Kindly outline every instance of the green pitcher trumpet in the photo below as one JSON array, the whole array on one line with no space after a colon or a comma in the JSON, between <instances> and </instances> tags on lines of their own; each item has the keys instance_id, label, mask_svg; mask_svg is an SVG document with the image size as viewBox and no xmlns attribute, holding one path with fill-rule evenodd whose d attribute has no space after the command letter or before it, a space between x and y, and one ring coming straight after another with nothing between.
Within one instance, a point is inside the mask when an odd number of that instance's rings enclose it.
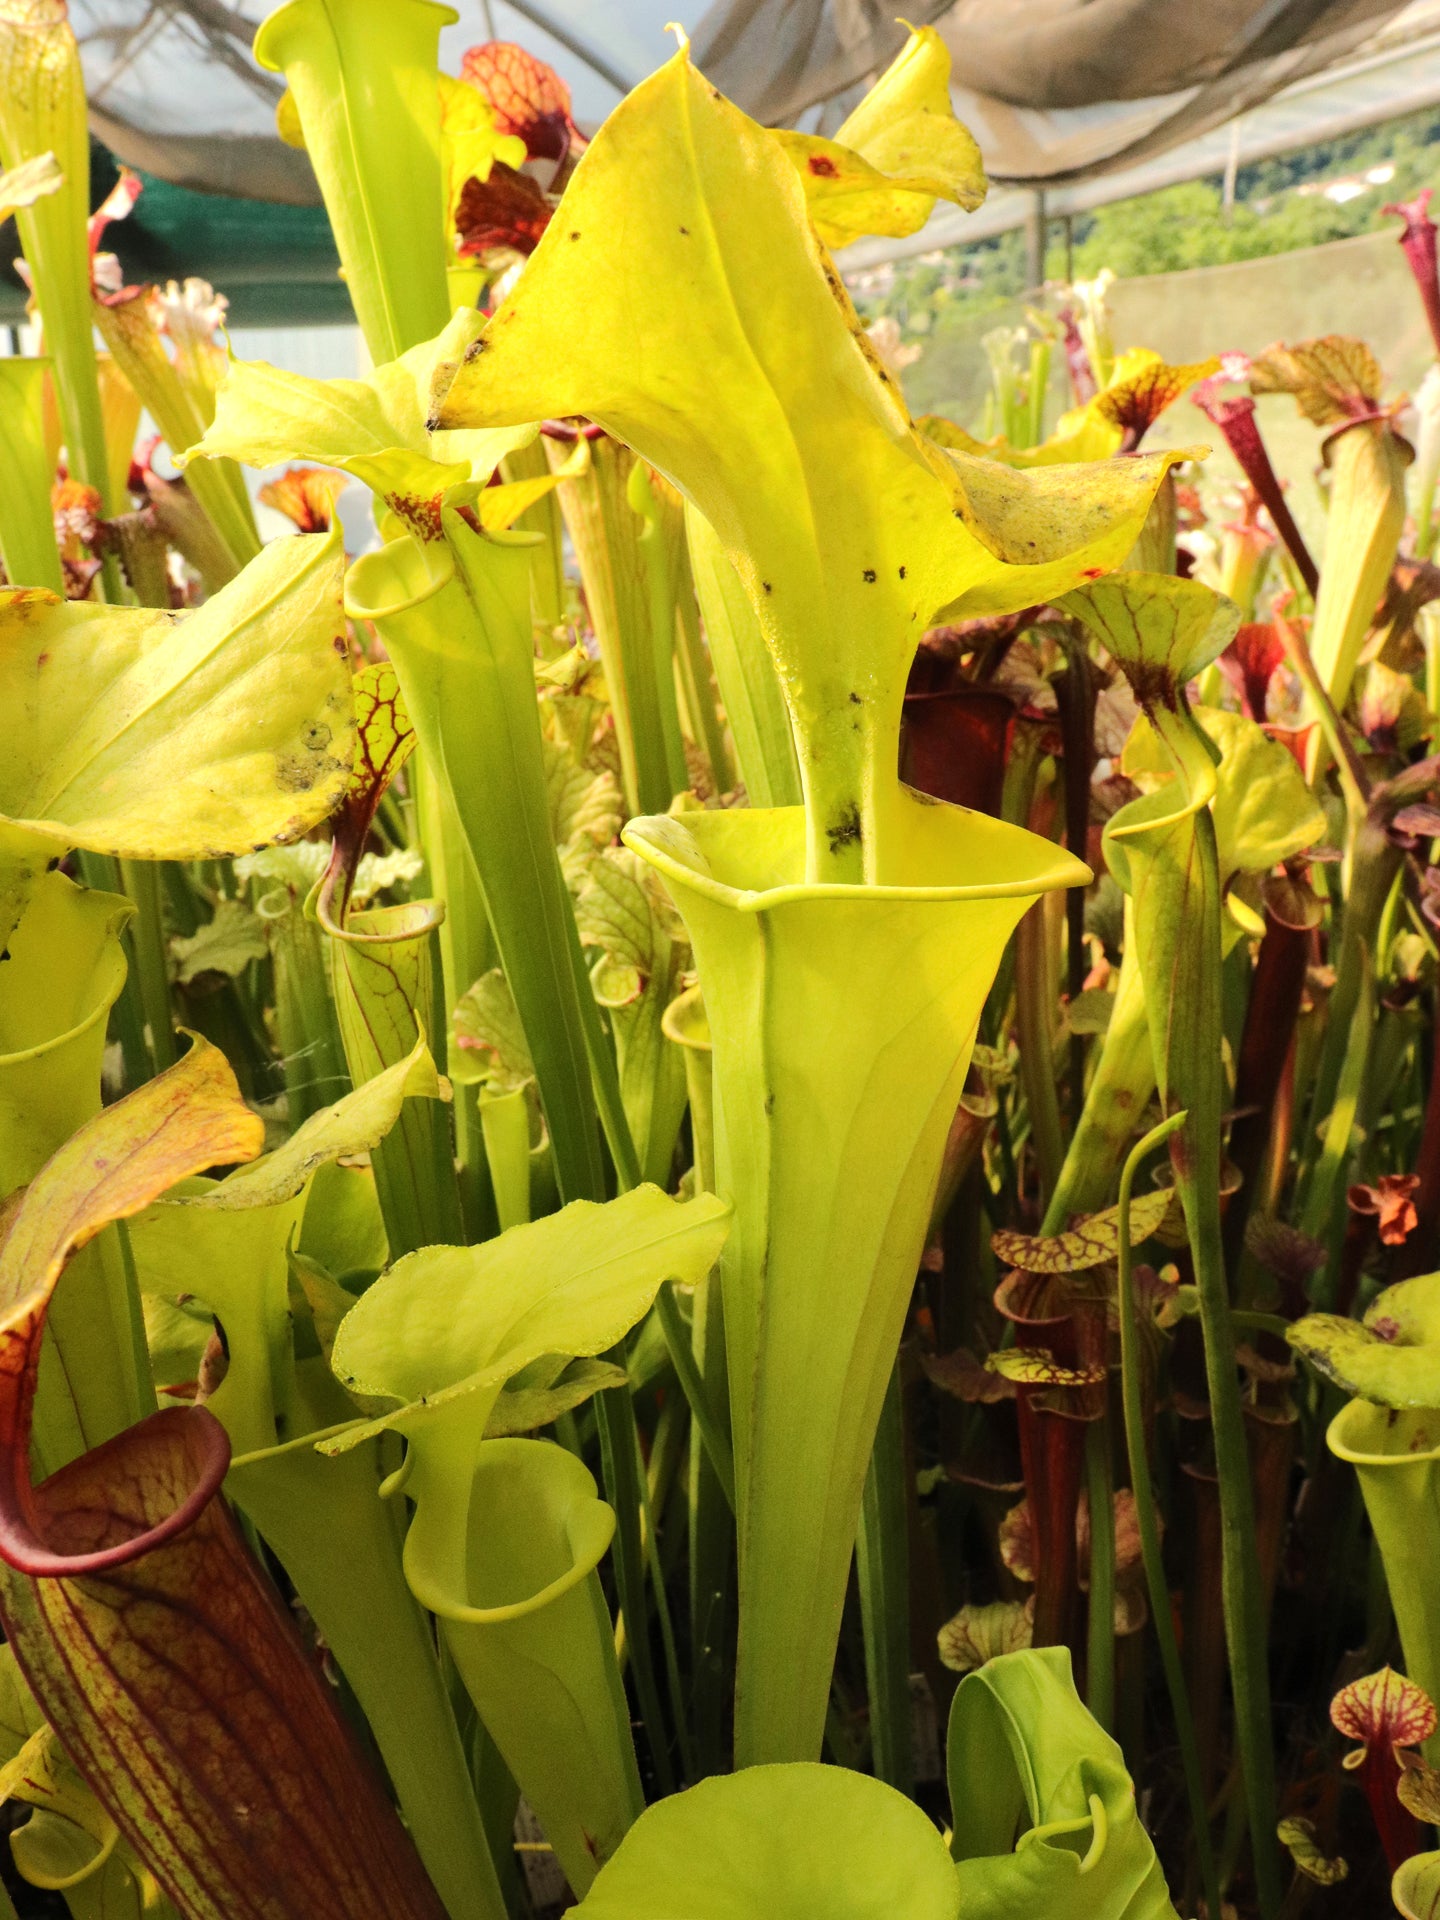
<instances>
[{"instance_id":1,"label":"green pitcher trumpet","mask_svg":"<svg viewBox=\"0 0 1440 1920\"><path fill-rule=\"evenodd\" d=\"M597 1570L615 1531L615 1513L597 1494L595 1480L578 1458L551 1442L500 1438L481 1445L468 1483L435 1468L436 1450L422 1447L406 1488L418 1507L407 1543L406 1567L415 1597L441 1620L446 1646L488 1731L523 1789L573 1889L582 1894L644 1808L611 1622Z\"/></svg>"},{"instance_id":2,"label":"green pitcher trumpet","mask_svg":"<svg viewBox=\"0 0 1440 1920\"><path fill-rule=\"evenodd\" d=\"M392 1428L406 1437L406 1461L389 1490L406 1489L417 1509L406 1538L404 1565L413 1593L445 1621L447 1642L477 1708L576 1886L582 1888L642 1805L612 1631L594 1571L616 1519L582 1466L549 1444L503 1445L508 1436L533 1430L625 1376L601 1359L643 1315L667 1278L694 1284L710 1270L729 1225L729 1208L710 1195L682 1203L644 1185L601 1207L583 1200L477 1247L430 1247L397 1262L344 1317L331 1355L334 1372L352 1392L403 1405L318 1444L322 1453L344 1452Z\"/></svg>"},{"instance_id":3,"label":"green pitcher trumpet","mask_svg":"<svg viewBox=\"0 0 1440 1920\"><path fill-rule=\"evenodd\" d=\"M534 536L477 533L454 511L446 509L446 540L424 543L406 535L357 561L347 579L347 607L353 617L372 619L395 663L426 762L454 798L536 1069L563 1191L568 1198L603 1193L599 1135L590 1098L587 1046L598 1023L586 985L583 1003L578 985L583 973L574 925L550 834L529 636L529 554Z\"/></svg>"},{"instance_id":4,"label":"green pitcher trumpet","mask_svg":"<svg viewBox=\"0 0 1440 1920\"><path fill-rule=\"evenodd\" d=\"M695 944L713 1046L716 1188L736 1204L736 1226L721 1263L737 1473L741 1609L735 1743L740 1765L818 1753L843 1600L870 1450L923 1243L947 1132L963 1085L980 1012L1008 938L1029 904L1046 889L1084 883L1089 871L1062 850L1017 828L901 793L907 864L887 887L807 884L802 809L697 813L631 822L624 839L666 878Z\"/></svg>"},{"instance_id":5,"label":"green pitcher trumpet","mask_svg":"<svg viewBox=\"0 0 1440 1920\"><path fill-rule=\"evenodd\" d=\"M5 0L0 7L0 165L11 169L49 153L60 168L64 184L15 211L21 242L44 321L47 354L52 355L64 437L72 470L99 492L106 510L112 508L103 418L91 326L90 255L87 234L90 176L86 99L79 51L63 0Z\"/></svg>"},{"instance_id":6,"label":"green pitcher trumpet","mask_svg":"<svg viewBox=\"0 0 1440 1920\"><path fill-rule=\"evenodd\" d=\"M437 77L439 31L459 18L452 8L427 0L290 0L265 20L254 40L255 59L266 70L285 73L336 238L351 299L373 361L384 364L442 330L449 315L440 101Z\"/></svg>"},{"instance_id":7,"label":"green pitcher trumpet","mask_svg":"<svg viewBox=\"0 0 1440 1920\"><path fill-rule=\"evenodd\" d=\"M1326 1438L1332 1453L1354 1465L1384 1566L1408 1675L1434 1699L1440 1698L1440 1613L1433 1570L1440 1533L1440 1274L1429 1274L1396 1284L1379 1292L1360 1323L1335 1314L1308 1314L1290 1329L1286 1338L1324 1376L1354 1396L1331 1421ZM1440 1764L1440 1734L1426 1743L1430 1764Z\"/></svg>"}]
</instances>

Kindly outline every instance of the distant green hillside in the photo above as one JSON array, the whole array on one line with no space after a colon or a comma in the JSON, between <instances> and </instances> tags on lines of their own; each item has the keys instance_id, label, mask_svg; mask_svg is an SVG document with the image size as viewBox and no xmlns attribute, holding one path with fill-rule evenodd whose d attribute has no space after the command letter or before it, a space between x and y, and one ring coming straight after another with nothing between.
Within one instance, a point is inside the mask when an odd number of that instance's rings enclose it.
<instances>
[{"instance_id":1,"label":"distant green hillside","mask_svg":"<svg viewBox=\"0 0 1440 1920\"><path fill-rule=\"evenodd\" d=\"M1393 225L1379 214L1386 202L1410 198L1425 185L1440 185L1440 107L1242 168L1237 176L1235 205L1225 214L1220 175L1163 189L1073 219L1073 276L1089 278L1106 265L1123 278L1193 268L1287 252ZM968 331L990 308L998 308L1024 292L1024 239L1019 231L946 251L942 260L920 259L897 263L888 287L873 284L879 276L862 276L855 290L856 303L869 320L891 314L907 336L919 339L958 326ZM1313 188L1392 165L1394 174L1338 203ZM1052 224L1046 267L1048 279L1066 278L1065 237L1058 221Z\"/></svg>"}]
</instances>

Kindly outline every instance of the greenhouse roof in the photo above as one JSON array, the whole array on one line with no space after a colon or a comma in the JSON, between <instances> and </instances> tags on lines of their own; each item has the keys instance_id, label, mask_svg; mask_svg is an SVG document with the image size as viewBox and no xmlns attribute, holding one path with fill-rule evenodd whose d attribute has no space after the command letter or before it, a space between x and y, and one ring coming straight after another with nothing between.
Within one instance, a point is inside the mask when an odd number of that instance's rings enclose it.
<instances>
[{"instance_id":1,"label":"greenhouse roof","mask_svg":"<svg viewBox=\"0 0 1440 1920\"><path fill-rule=\"evenodd\" d=\"M976 215L945 207L912 239L863 242L841 256L848 269L987 237L1023 223L1043 188L1047 213L1060 216L1299 147L1440 102L1440 0L1149 0L909 0L907 17L935 24L954 54L956 108L978 136L994 186ZM84 57L95 133L117 157L142 171L148 187L132 220L111 235L130 278L200 274L224 286L238 323L347 321L351 315L308 158L278 141L273 126L281 82L256 66L248 48L270 0L69 0ZM550 61L572 86L577 119L592 126L672 49L667 20L691 32L694 58L741 106L768 122L832 129L858 91L904 40L894 0L647 0L458 0L441 37L441 63L454 72L465 49L488 38L515 39ZM0 288L0 320L19 317L23 296L11 276ZM96 192L108 183L102 155Z\"/></svg>"}]
</instances>

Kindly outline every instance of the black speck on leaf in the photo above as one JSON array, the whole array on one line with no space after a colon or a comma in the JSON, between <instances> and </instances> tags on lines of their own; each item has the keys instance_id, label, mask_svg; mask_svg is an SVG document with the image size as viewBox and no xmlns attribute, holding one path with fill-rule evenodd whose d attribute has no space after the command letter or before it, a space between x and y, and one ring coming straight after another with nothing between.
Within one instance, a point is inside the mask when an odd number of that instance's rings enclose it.
<instances>
[{"instance_id":1,"label":"black speck on leaf","mask_svg":"<svg viewBox=\"0 0 1440 1920\"><path fill-rule=\"evenodd\" d=\"M863 837L858 805L852 804L843 811L835 825L826 828L832 854L837 854L846 846L859 843Z\"/></svg>"},{"instance_id":2,"label":"black speck on leaf","mask_svg":"<svg viewBox=\"0 0 1440 1920\"><path fill-rule=\"evenodd\" d=\"M907 568L903 565L898 568L898 575L901 580L906 579Z\"/></svg>"},{"instance_id":3,"label":"black speck on leaf","mask_svg":"<svg viewBox=\"0 0 1440 1920\"><path fill-rule=\"evenodd\" d=\"M876 583L877 575L875 569L871 568L866 568L863 573L863 577L866 583Z\"/></svg>"},{"instance_id":4,"label":"black speck on leaf","mask_svg":"<svg viewBox=\"0 0 1440 1920\"><path fill-rule=\"evenodd\" d=\"M762 581L761 583L764 591L769 594L772 590L772 584L768 581Z\"/></svg>"},{"instance_id":5,"label":"black speck on leaf","mask_svg":"<svg viewBox=\"0 0 1440 1920\"><path fill-rule=\"evenodd\" d=\"M580 230L572 230L569 235L570 241L578 241L581 236Z\"/></svg>"},{"instance_id":6,"label":"black speck on leaf","mask_svg":"<svg viewBox=\"0 0 1440 1920\"><path fill-rule=\"evenodd\" d=\"M679 232L688 238L690 231L687 226L681 225L679 228Z\"/></svg>"}]
</instances>

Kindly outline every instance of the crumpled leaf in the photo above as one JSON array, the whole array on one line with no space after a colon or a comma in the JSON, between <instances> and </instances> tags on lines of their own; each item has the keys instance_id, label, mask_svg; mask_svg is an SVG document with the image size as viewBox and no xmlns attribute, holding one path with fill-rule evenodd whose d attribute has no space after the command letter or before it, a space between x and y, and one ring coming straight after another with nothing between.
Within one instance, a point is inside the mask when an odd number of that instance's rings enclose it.
<instances>
[{"instance_id":1,"label":"crumpled leaf","mask_svg":"<svg viewBox=\"0 0 1440 1920\"><path fill-rule=\"evenodd\" d=\"M681 52L628 96L603 125L530 262L500 311L451 334L452 365L436 362L437 420L450 428L580 415L594 420L675 484L712 525L749 595L792 702L811 818L812 877L856 875L857 849L870 879L887 865L889 779L893 779L906 672L920 634L943 607L961 615L1030 606L1118 563L1130 549L1170 455L1123 461L1095 472L1061 468L1037 477L940 450L916 433L812 230L795 173L770 136L708 87ZM624 223L627 271L613 269L613 235ZM885 771L877 783L861 773L872 763ZM864 810L878 810L865 841Z\"/></svg>"},{"instance_id":2,"label":"crumpled leaf","mask_svg":"<svg viewBox=\"0 0 1440 1920\"><path fill-rule=\"evenodd\" d=\"M459 191L454 216L460 259L474 258L490 268L509 255L529 256L538 244L552 217L553 205L534 178L498 158L483 178L469 177Z\"/></svg>"},{"instance_id":3,"label":"crumpled leaf","mask_svg":"<svg viewBox=\"0 0 1440 1920\"><path fill-rule=\"evenodd\" d=\"M1277 1836L1290 1855L1298 1871L1308 1879L1322 1886L1336 1885L1348 1876L1349 1868L1345 1858L1328 1858L1318 1844L1313 1823L1305 1819L1293 1818L1280 1821L1277 1826Z\"/></svg>"},{"instance_id":4,"label":"crumpled leaf","mask_svg":"<svg viewBox=\"0 0 1440 1920\"><path fill-rule=\"evenodd\" d=\"M457 1002L452 1015L452 1035L460 1057L451 1059L456 1078L465 1081L481 1076L496 1093L513 1092L534 1081L534 1068L512 992L501 968L494 968L477 980ZM471 1063L477 1055L483 1064L477 1067Z\"/></svg>"},{"instance_id":5,"label":"crumpled leaf","mask_svg":"<svg viewBox=\"0 0 1440 1920\"><path fill-rule=\"evenodd\" d=\"M1401 1246L1420 1223L1413 1196L1420 1185L1419 1175L1410 1174L1383 1174L1375 1185L1355 1183L1347 1191L1347 1204L1353 1213L1376 1218L1378 1236L1382 1245Z\"/></svg>"},{"instance_id":6,"label":"crumpled leaf","mask_svg":"<svg viewBox=\"0 0 1440 1920\"><path fill-rule=\"evenodd\" d=\"M332 1358L336 1376L349 1390L407 1403L380 1420L321 1443L322 1452L344 1451L374 1431L395 1427L408 1431L463 1395L467 1419L483 1428L507 1380L546 1355L593 1356L605 1352L644 1314L665 1279L694 1285L710 1271L728 1230L731 1207L711 1194L680 1202L643 1185L602 1206L581 1201L478 1246L425 1248L396 1262L364 1295L341 1326Z\"/></svg>"},{"instance_id":7,"label":"crumpled leaf","mask_svg":"<svg viewBox=\"0 0 1440 1920\"><path fill-rule=\"evenodd\" d=\"M600 951L592 973L592 986L602 1005L622 1008L637 999L659 966L670 962L672 941L685 941L680 921L653 870L627 848L606 848L586 869L587 880L574 905L582 945Z\"/></svg>"},{"instance_id":8,"label":"crumpled leaf","mask_svg":"<svg viewBox=\"0 0 1440 1920\"><path fill-rule=\"evenodd\" d=\"M184 987L208 972L238 978L252 961L265 959L268 949L264 926L258 915L238 899L222 897L216 904L212 919L201 926L193 936L172 936L168 947L175 966L175 978Z\"/></svg>"},{"instance_id":9,"label":"crumpled leaf","mask_svg":"<svg viewBox=\"0 0 1440 1920\"><path fill-rule=\"evenodd\" d=\"M1113 1206L1089 1217L1070 1229L1057 1235L1028 1235L1003 1228L990 1236L992 1249L1000 1261L1030 1274L1077 1273L1119 1257L1119 1208ZM1135 1196L1130 1205L1131 1241L1136 1246L1157 1230L1173 1203L1173 1191L1162 1189Z\"/></svg>"},{"instance_id":10,"label":"crumpled leaf","mask_svg":"<svg viewBox=\"0 0 1440 1920\"><path fill-rule=\"evenodd\" d=\"M1379 407L1384 384L1384 375L1371 349L1362 341L1344 336L1328 335L1287 345L1276 343L1250 363L1250 385L1253 393L1292 393L1305 417L1323 428L1374 415Z\"/></svg>"},{"instance_id":11,"label":"crumpled leaf","mask_svg":"<svg viewBox=\"0 0 1440 1920\"><path fill-rule=\"evenodd\" d=\"M940 197L971 212L983 202L987 188L981 155L973 138L954 116L950 95L951 54L934 28L912 29L906 46L830 139L782 130L774 134L800 175L817 233L827 247L841 247L865 234L902 237L919 231Z\"/></svg>"},{"instance_id":12,"label":"crumpled leaf","mask_svg":"<svg viewBox=\"0 0 1440 1920\"><path fill-rule=\"evenodd\" d=\"M343 557L336 536L277 541L229 585L190 614L61 601L46 592L0 592L0 706L11 718L11 748L0 776L2 817L62 849L77 846L139 859L188 859L246 852L258 844L295 839L324 820L345 788L351 752L350 692L340 597Z\"/></svg>"},{"instance_id":13,"label":"crumpled leaf","mask_svg":"<svg viewBox=\"0 0 1440 1920\"><path fill-rule=\"evenodd\" d=\"M1031 1647L1033 1634L1033 1601L1014 1600L964 1606L939 1629L937 1636L940 1661L950 1670L964 1674L977 1669L993 1658Z\"/></svg>"},{"instance_id":14,"label":"crumpled leaf","mask_svg":"<svg viewBox=\"0 0 1440 1920\"><path fill-rule=\"evenodd\" d=\"M1397 1409L1440 1408L1440 1273L1406 1280L1381 1291L1359 1322L1332 1314L1309 1314L1287 1329L1286 1340L1321 1373L1357 1397Z\"/></svg>"},{"instance_id":15,"label":"crumpled leaf","mask_svg":"<svg viewBox=\"0 0 1440 1920\"><path fill-rule=\"evenodd\" d=\"M846 1769L809 1763L751 1766L658 1801L643 1813L574 1912L582 1920L760 1920L870 1920L881 1915L912 1920L956 1920L960 1911L955 1872L933 1823L915 1804L878 1780Z\"/></svg>"},{"instance_id":16,"label":"crumpled leaf","mask_svg":"<svg viewBox=\"0 0 1440 1920\"><path fill-rule=\"evenodd\" d=\"M497 161L516 167L523 166L527 153L524 141L504 126L484 92L464 73L457 79L443 72L437 73L441 115L441 148L445 175L447 219L453 220L457 202L469 180L485 181Z\"/></svg>"},{"instance_id":17,"label":"crumpled leaf","mask_svg":"<svg viewBox=\"0 0 1440 1920\"><path fill-rule=\"evenodd\" d=\"M604 847L614 839L625 817L619 782L610 770L590 768L566 748L549 739L543 743L552 836L562 855L576 856Z\"/></svg>"}]
</instances>

